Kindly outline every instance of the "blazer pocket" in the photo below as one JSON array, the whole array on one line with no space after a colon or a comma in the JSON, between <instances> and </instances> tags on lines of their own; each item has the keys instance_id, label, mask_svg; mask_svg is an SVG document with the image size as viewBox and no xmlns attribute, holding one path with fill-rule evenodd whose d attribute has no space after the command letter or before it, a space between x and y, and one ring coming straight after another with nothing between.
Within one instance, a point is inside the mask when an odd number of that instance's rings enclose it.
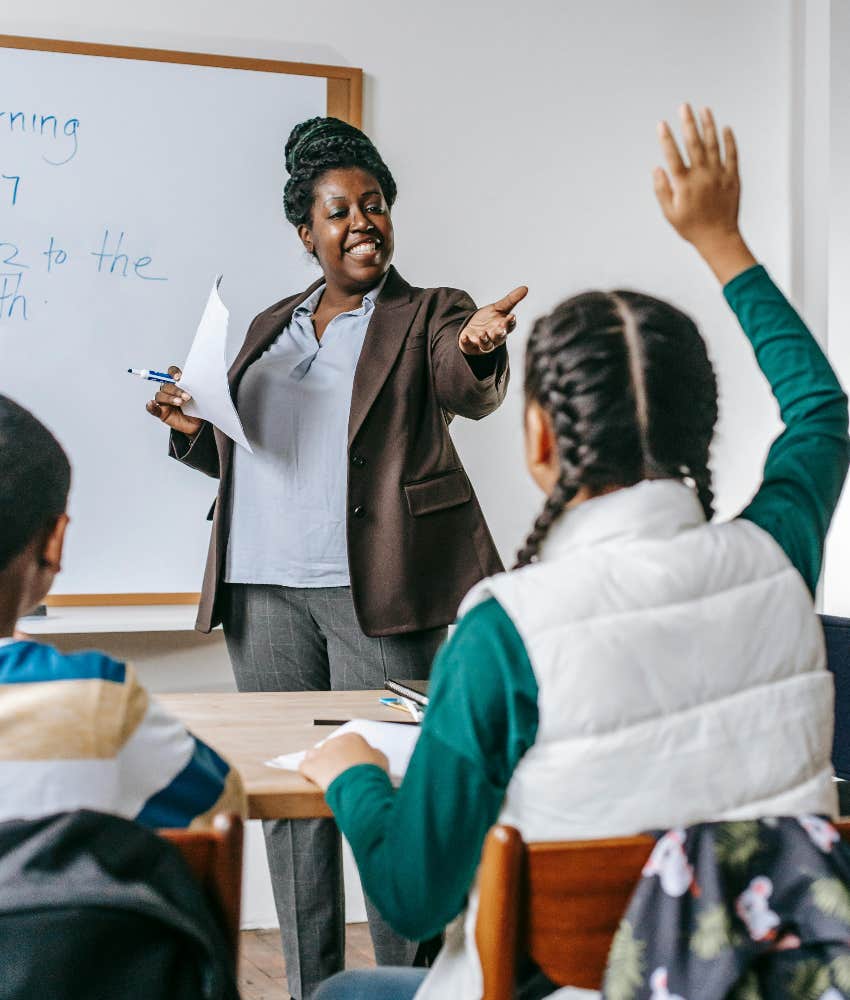
<instances>
[{"instance_id":1,"label":"blazer pocket","mask_svg":"<svg viewBox=\"0 0 850 1000\"><path fill-rule=\"evenodd\" d=\"M404 490L409 510L414 517L425 515L441 510L448 509L468 502L472 496L472 488L464 469L456 469L430 477L426 479L404 485Z\"/></svg>"},{"instance_id":2,"label":"blazer pocket","mask_svg":"<svg viewBox=\"0 0 850 1000\"><path fill-rule=\"evenodd\" d=\"M404 347L404 351L416 350L420 350L425 347L427 340L427 333L423 333L414 335L406 340Z\"/></svg>"}]
</instances>

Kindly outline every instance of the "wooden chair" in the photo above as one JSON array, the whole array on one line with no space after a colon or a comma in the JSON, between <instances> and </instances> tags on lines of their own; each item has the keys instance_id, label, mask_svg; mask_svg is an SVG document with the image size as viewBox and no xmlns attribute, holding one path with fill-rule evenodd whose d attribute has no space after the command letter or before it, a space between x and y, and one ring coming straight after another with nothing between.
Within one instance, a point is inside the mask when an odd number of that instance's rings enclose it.
<instances>
[{"instance_id":1,"label":"wooden chair","mask_svg":"<svg viewBox=\"0 0 850 1000\"><path fill-rule=\"evenodd\" d=\"M202 887L214 913L224 931L235 968L238 956L241 898L243 838L243 821L237 814L220 814L214 817L212 828L200 830L172 829L158 830L159 834L177 848Z\"/></svg>"},{"instance_id":2,"label":"wooden chair","mask_svg":"<svg viewBox=\"0 0 850 1000\"><path fill-rule=\"evenodd\" d=\"M515 994L517 956L527 954L553 983L600 990L610 945L655 840L649 836L555 843L525 843L515 827L495 826L485 840L479 875L479 905L475 937L484 979L483 1000L512 1000ZM850 841L850 820L835 823L844 841Z\"/></svg>"}]
</instances>

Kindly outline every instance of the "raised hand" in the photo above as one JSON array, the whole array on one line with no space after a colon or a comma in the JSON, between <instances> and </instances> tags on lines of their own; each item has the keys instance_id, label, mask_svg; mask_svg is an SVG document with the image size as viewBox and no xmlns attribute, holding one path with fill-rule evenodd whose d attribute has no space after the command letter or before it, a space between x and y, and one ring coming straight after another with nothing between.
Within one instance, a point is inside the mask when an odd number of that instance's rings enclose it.
<instances>
[{"instance_id":1,"label":"raised hand","mask_svg":"<svg viewBox=\"0 0 850 1000\"><path fill-rule=\"evenodd\" d=\"M737 148L732 128L724 127L722 154L713 115L708 107L701 110L699 126L690 105L684 104L680 109L686 161L667 122L658 125L658 135L669 173L660 167L656 167L653 176L655 192L664 215L676 231L696 248L724 283L756 262L739 232L738 221L740 194Z\"/></svg>"},{"instance_id":2,"label":"raised hand","mask_svg":"<svg viewBox=\"0 0 850 1000\"><path fill-rule=\"evenodd\" d=\"M189 394L175 385L167 384L161 384L153 399L146 404L146 411L173 429L192 437L203 427L203 421L197 418L188 416L183 413L181 407L191 398ZM178 381L182 374L181 370L175 366L170 366L167 373Z\"/></svg>"},{"instance_id":3,"label":"raised hand","mask_svg":"<svg viewBox=\"0 0 850 1000\"><path fill-rule=\"evenodd\" d=\"M468 355L479 355L489 353L503 344L517 323L512 311L515 307L528 293L527 286L519 286L497 301L478 310L471 318L459 335L459 345L462 352Z\"/></svg>"}]
</instances>

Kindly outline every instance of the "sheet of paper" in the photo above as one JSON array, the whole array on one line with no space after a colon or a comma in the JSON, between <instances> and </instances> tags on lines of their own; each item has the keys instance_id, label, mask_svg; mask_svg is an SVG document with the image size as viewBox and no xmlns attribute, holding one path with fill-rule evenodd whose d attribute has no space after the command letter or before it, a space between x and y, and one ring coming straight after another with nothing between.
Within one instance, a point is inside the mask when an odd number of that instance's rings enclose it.
<instances>
[{"instance_id":1,"label":"sheet of paper","mask_svg":"<svg viewBox=\"0 0 850 1000\"><path fill-rule=\"evenodd\" d=\"M338 728L325 739L331 739L351 732L358 733L372 746L382 751L388 757L390 777L394 784L400 783L407 768L420 732L419 726L369 720L355 719ZM266 762L267 766L288 770L297 771L299 766L305 755L305 750L280 756Z\"/></svg>"},{"instance_id":2,"label":"sheet of paper","mask_svg":"<svg viewBox=\"0 0 850 1000\"><path fill-rule=\"evenodd\" d=\"M183 406L183 410L187 415L207 420L237 444L252 452L231 396L227 376L228 369L226 351L229 312L220 298L218 289L222 278L220 274L215 281L187 358L182 370L182 378L178 384L192 396L191 401Z\"/></svg>"}]
</instances>

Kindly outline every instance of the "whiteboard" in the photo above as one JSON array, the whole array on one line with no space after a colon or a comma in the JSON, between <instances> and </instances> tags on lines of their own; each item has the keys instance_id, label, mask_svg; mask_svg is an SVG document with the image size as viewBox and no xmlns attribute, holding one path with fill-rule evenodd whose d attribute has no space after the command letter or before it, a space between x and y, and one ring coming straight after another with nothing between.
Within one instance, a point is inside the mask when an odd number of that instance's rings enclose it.
<instances>
[{"instance_id":1,"label":"whiteboard","mask_svg":"<svg viewBox=\"0 0 850 1000\"><path fill-rule=\"evenodd\" d=\"M31 409L58 437L72 461L71 523L63 569L53 590L59 594L106 594L198 591L211 527L205 518L216 489L216 482L167 458L167 430L143 409L156 386L125 374L128 367L161 369L184 360L216 273L224 273L221 294L230 311L229 347L235 355L250 319L264 307L314 281L317 273L283 214L284 143L294 123L327 111L328 81L322 77L124 58L0 47L0 390Z\"/></svg>"}]
</instances>

